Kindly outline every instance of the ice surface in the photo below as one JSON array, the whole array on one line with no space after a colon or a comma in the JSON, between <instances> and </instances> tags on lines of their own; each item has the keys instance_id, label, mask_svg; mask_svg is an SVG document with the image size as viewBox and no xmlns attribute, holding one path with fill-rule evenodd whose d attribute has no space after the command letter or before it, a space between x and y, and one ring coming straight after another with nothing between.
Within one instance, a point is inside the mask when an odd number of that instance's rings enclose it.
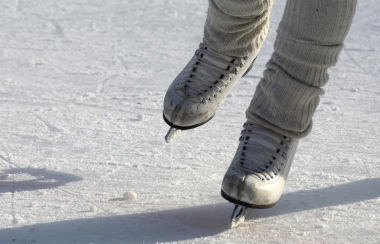
<instances>
[{"instance_id":1,"label":"ice surface","mask_svg":"<svg viewBox=\"0 0 380 244\"><path fill-rule=\"evenodd\" d=\"M207 1L139 0L112 1L90 0L27 1L15 0L2 0L0 6L0 244L19 243L80 243L109 244L173 242L178 243L380 243L380 237L380 94L379 5L377 0L360 1L351 31L348 36L338 64L330 72L330 80L314 118L314 128L312 134L301 142L283 197L274 208L253 211L247 221L236 229L228 230L228 221L234 206L220 197L221 180L235 152L246 109L273 49L276 28L281 18L285 1L276 1L271 18L270 32L252 71L238 83L213 120L199 128L185 132L170 145L163 140L168 128L162 118L162 107L164 95L168 86L192 56L202 39L202 32L207 10ZM121 196L127 189L134 189L139 195L135 201L126 201ZM139 113L146 116L143 122L138 120ZM89 211L92 206L97 208L96 212Z\"/></svg>"}]
</instances>

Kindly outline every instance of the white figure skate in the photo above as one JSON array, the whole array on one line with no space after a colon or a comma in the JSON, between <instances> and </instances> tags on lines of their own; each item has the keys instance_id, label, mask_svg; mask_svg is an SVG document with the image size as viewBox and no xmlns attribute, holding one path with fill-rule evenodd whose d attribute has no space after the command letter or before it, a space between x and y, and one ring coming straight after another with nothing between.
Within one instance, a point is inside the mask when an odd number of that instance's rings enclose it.
<instances>
[{"instance_id":1,"label":"white figure skate","mask_svg":"<svg viewBox=\"0 0 380 244\"><path fill-rule=\"evenodd\" d=\"M246 57L232 57L218 53L212 50L205 44L201 43L194 56L173 82L165 95L163 117L166 123L171 127L165 138L167 142L172 141L183 130L192 129L202 125L212 119L226 97L239 79L249 72L258 54L259 50Z\"/></svg>"},{"instance_id":2,"label":"white figure skate","mask_svg":"<svg viewBox=\"0 0 380 244\"><path fill-rule=\"evenodd\" d=\"M299 140L295 140L285 136L280 135L275 132L257 125L245 123L239 139L240 143L233 160L225 175L223 180L221 193L222 197L234 204L235 208L230 220L230 227L233 228L243 222L248 212L247 208L260 208L260 209L273 207L279 199L284 189L286 179L289 173Z\"/></svg>"}]
</instances>

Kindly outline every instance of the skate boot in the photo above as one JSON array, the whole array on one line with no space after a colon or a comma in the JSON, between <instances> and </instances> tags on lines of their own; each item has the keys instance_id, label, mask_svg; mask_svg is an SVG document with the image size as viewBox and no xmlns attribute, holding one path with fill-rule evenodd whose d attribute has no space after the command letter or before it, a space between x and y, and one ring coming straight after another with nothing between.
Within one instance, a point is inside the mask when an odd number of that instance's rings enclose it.
<instances>
[{"instance_id":1,"label":"skate boot","mask_svg":"<svg viewBox=\"0 0 380 244\"><path fill-rule=\"evenodd\" d=\"M279 134L263 127L246 122L239 138L240 143L234 158L223 179L221 193L223 198L235 204L235 208L230 221L230 227L233 227L244 221L246 208L269 208L274 206L280 198L284 188L286 179L289 173L291 166L299 140L290 138Z\"/></svg>"},{"instance_id":2,"label":"skate boot","mask_svg":"<svg viewBox=\"0 0 380 244\"><path fill-rule=\"evenodd\" d=\"M215 114L228 94L239 79L249 72L257 55L259 50L246 57L232 57L218 53L212 50L205 44L201 43L194 56L173 82L165 95L163 117L165 121L171 128L166 137L166 141L169 142L177 136L181 130L191 129L202 125L210 120Z\"/></svg>"}]
</instances>

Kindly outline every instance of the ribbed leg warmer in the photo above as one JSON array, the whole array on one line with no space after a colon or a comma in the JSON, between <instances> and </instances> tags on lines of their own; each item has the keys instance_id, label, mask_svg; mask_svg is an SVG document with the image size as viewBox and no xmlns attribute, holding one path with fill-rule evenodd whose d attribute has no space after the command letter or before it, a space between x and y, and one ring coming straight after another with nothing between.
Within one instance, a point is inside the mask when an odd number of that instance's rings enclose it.
<instances>
[{"instance_id":1,"label":"ribbed leg warmer","mask_svg":"<svg viewBox=\"0 0 380 244\"><path fill-rule=\"evenodd\" d=\"M347 34L355 12L356 0L288 0L282 20L279 26L272 56L266 66L264 73L264 78L260 81L247 113L248 121L257 123L271 129L294 138L300 138L308 135L312 126L312 117L319 102L319 96L325 92L320 88L325 85L329 78L327 71L328 68L335 65L343 46L343 42Z\"/></svg>"},{"instance_id":2,"label":"ribbed leg warmer","mask_svg":"<svg viewBox=\"0 0 380 244\"><path fill-rule=\"evenodd\" d=\"M327 69L336 64L340 52L352 21L355 11L357 0L288 0L283 17L278 29L272 57L267 64L263 79L259 82L254 96L246 113L248 121L270 128L282 134L295 138L305 137L310 131L312 126L312 117L319 102L319 96L324 93L322 88L328 81ZM210 0L209 11L205 27L204 39L214 50L233 56L244 56L261 46L266 36L269 24L268 20L273 1L265 0Z\"/></svg>"},{"instance_id":3,"label":"ribbed leg warmer","mask_svg":"<svg viewBox=\"0 0 380 244\"><path fill-rule=\"evenodd\" d=\"M274 0L209 0L209 6L208 13L204 30L204 41L216 51L231 56L244 57L261 47L268 33L270 12Z\"/></svg>"}]
</instances>

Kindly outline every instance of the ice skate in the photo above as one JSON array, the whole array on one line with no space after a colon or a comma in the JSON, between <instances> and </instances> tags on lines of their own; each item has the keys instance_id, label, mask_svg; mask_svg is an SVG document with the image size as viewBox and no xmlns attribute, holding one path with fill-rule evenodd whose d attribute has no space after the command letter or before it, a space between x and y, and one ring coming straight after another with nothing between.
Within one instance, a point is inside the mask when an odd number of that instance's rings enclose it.
<instances>
[{"instance_id":1,"label":"ice skate","mask_svg":"<svg viewBox=\"0 0 380 244\"><path fill-rule=\"evenodd\" d=\"M212 119L215 114L228 94L239 79L249 72L257 55L259 50L246 57L232 57L218 53L212 50L205 44L201 43L194 56L173 82L165 95L163 117L166 123L171 127L166 137L166 141L169 142L175 138L182 130L192 129L202 125Z\"/></svg>"},{"instance_id":2,"label":"ice skate","mask_svg":"<svg viewBox=\"0 0 380 244\"><path fill-rule=\"evenodd\" d=\"M249 123L245 123L239 139L240 143L234 158L223 179L221 193L222 197L234 204L235 208L230 220L230 227L234 227L243 222L247 212L247 208L260 208L260 209L273 207L279 199L284 189L286 179L289 173L291 166L299 141L279 134L275 132L257 125Z\"/></svg>"}]
</instances>

